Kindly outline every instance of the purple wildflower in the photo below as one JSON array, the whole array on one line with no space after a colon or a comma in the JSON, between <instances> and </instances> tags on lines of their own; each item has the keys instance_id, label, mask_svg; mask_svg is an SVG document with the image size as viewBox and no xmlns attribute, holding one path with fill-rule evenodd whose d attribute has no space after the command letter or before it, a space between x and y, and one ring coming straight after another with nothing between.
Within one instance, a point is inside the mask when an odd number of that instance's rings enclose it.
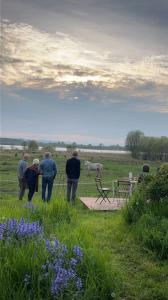
<instances>
[{"instance_id":1,"label":"purple wildflower","mask_svg":"<svg viewBox=\"0 0 168 300\"><path fill-rule=\"evenodd\" d=\"M78 262L75 258L71 258L70 261L70 266L72 267L76 267L76 266Z\"/></svg>"},{"instance_id":2,"label":"purple wildflower","mask_svg":"<svg viewBox=\"0 0 168 300\"><path fill-rule=\"evenodd\" d=\"M20 220L20 222L14 219L10 219L5 222L6 223L0 224L0 235L1 239L4 238L7 240L9 240L9 238L15 238L19 239L28 238L32 238L40 234L42 234L43 230L41 226L40 227L39 222L27 223L25 221L22 217Z\"/></svg>"},{"instance_id":3,"label":"purple wildflower","mask_svg":"<svg viewBox=\"0 0 168 300\"><path fill-rule=\"evenodd\" d=\"M83 257L83 253L80 247L75 245L73 249L73 251L77 258L81 260Z\"/></svg>"},{"instance_id":4,"label":"purple wildflower","mask_svg":"<svg viewBox=\"0 0 168 300\"><path fill-rule=\"evenodd\" d=\"M25 286L26 284L27 286L30 282L30 275L26 273L24 279Z\"/></svg>"},{"instance_id":5,"label":"purple wildflower","mask_svg":"<svg viewBox=\"0 0 168 300\"><path fill-rule=\"evenodd\" d=\"M49 252L50 250L50 241L48 240L45 241L46 247L46 248Z\"/></svg>"},{"instance_id":6,"label":"purple wildflower","mask_svg":"<svg viewBox=\"0 0 168 300\"><path fill-rule=\"evenodd\" d=\"M58 240L54 240L54 247L57 248L59 247L59 241Z\"/></svg>"},{"instance_id":7,"label":"purple wildflower","mask_svg":"<svg viewBox=\"0 0 168 300\"><path fill-rule=\"evenodd\" d=\"M76 282L76 286L78 290L81 290L83 285L82 286L82 282L81 278L77 277Z\"/></svg>"},{"instance_id":8,"label":"purple wildflower","mask_svg":"<svg viewBox=\"0 0 168 300\"><path fill-rule=\"evenodd\" d=\"M67 247L65 244L62 244L61 247L61 249L64 254L68 252Z\"/></svg>"},{"instance_id":9,"label":"purple wildflower","mask_svg":"<svg viewBox=\"0 0 168 300\"><path fill-rule=\"evenodd\" d=\"M68 275L68 271L64 268L59 268L57 273L55 277L52 282L51 289L51 293L53 296L57 296L63 289L67 287L68 283L69 276Z\"/></svg>"}]
</instances>

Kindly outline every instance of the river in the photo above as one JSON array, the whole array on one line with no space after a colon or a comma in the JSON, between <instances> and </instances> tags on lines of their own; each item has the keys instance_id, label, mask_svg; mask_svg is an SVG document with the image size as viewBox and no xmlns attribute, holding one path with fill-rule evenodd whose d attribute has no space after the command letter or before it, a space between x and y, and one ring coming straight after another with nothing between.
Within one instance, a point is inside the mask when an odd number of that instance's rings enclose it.
<instances>
[{"instance_id":1,"label":"river","mask_svg":"<svg viewBox=\"0 0 168 300\"><path fill-rule=\"evenodd\" d=\"M87 149L77 148L76 150L80 151L78 152L93 153L98 153L111 154L109 153L114 154L127 154L131 153L129 151L119 150L108 150L92 149ZM1 149L8 150L16 149L19 150L23 150L24 148L24 146L18 145L0 145ZM55 147L55 151L58 151L63 152L67 151L67 148L61 147ZM44 147L39 147L39 150L42 150L43 148Z\"/></svg>"}]
</instances>

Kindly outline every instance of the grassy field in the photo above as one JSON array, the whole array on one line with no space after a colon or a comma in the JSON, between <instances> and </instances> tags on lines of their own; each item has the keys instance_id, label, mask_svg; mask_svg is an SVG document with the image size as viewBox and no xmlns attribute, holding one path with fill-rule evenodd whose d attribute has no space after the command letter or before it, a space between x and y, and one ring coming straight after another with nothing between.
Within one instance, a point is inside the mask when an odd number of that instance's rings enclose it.
<instances>
[{"instance_id":1,"label":"grassy field","mask_svg":"<svg viewBox=\"0 0 168 300\"><path fill-rule=\"evenodd\" d=\"M166 261L161 262L148 250L144 248L137 242L133 233L133 229L123 222L122 212L92 212L83 207L78 198L75 209L67 205L57 185L54 187L53 200L46 208L41 201L40 193L35 196L34 203L37 208L34 212L25 208L26 200L26 196L23 202L17 201L17 184L16 169L19 156L16 157L14 153L3 153L1 156L1 190L3 191L0 196L0 222L8 218L14 218L19 219L23 217L28 220L39 220L44 227L45 231L45 236L48 238L56 237L69 247L78 244L83 249L84 255L84 262L82 268L82 273L84 284L84 290L81 296L72 296L68 298L64 297L59 299L106 300L110 299L131 300L164 300L168 299L168 266ZM33 266L30 254L32 250L27 246L21 245L22 249L15 246L11 249L3 247L0 248L0 277L1 287L0 300L15 299L33 299L50 299L49 296L42 298L40 295L41 287L38 285L31 288L34 294L26 293L21 284L16 285L13 289L13 295L10 291L9 286L12 288L17 281L22 283L22 275L29 270L36 283L38 266ZM140 173L143 162L137 162L126 156L100 156L94 160L102 162L104 166L103 175L103 180L110 185L113 178L122 177L126 177L131 170L136 177ZM92 157L82 157L82 166L81 183L86 183L86 185L80 185L78 194L83 196L88 195L96 195L96 190L94 184L94 174L87 178L83 163L85 158L90 159ZM61 155L57 155L56 159L60 174L64 171L65 161L65 157ZM156 171L157 164L150 164L152 173ZM39 251L38 260L39 264L44 260ZM11 180L10 182L2 180Z\"/></svg>"},{"instance_id":2,"label":"grassy field","mask_svg":"<svg viewBox=\"0 0 168 300\"><path fill-rule=\"evenodd\" d=\"M81 175L79 183L78 194L80 196L94 196L97 194L94 179L96 174L92 170L92 173L88 177L86 169L84 165L84 161L87 160L95 162L99 162L103 164L103 168L102 179L107 186L112 187L112 180L117 178L121 178L128 177L128 173L131 171L136 178L141 171L144 162L142 161L133 160L130 155L116 154L88 154L80 153L81 165ZM11 193L16 194L18 189L17 180L17 168L18 162L21 156L21 153L14 151L2 151L0 158L0 172L1 176L0 187L0 191L11 194ZM59 153L52 156L57 163L58 171L53 191L53 197L59 197L63 192L65 193L66 184L65 169L66 159L66 154ZM43 159L43 154L40 152L31 156L29 161L30 165L34 157L38 157L40 160ZM155 173L159 163L150 163L151 173ZM64 184L64 186L61 185Z\"/></svg>"}]
</instances>

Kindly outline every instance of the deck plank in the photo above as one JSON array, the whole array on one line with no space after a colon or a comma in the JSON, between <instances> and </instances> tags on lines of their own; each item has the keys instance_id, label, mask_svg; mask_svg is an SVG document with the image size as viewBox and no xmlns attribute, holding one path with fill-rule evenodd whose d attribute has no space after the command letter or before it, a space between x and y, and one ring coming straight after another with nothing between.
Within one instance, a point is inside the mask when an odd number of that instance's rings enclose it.
<instances>
[{"instance_id":1,"label":"deck plank","mask_svg":"<svg viewBox=\"0 0 168 300\"><path fill-rule=\"evenodd\" d=\"M97 198L93 197L80 197L81 202L90 210L103 211L110 211L119 210L125 205L126 201L126 199L122 198L109 198L110 202L110 204L106 199L106 203L104 200L100 205L100 203L102 199L100 199L96 202L95 202Z\"/></svg>"}]
</instances>

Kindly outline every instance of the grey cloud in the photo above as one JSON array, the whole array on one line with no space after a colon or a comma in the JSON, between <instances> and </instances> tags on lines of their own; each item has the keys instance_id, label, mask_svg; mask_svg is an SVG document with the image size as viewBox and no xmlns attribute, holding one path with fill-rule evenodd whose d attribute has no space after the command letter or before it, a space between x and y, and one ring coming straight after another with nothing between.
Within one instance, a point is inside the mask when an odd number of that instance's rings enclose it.
<instances>
[{"instance_id":1,"label":"grey cloud","mask_svg":"<svg viewBox=\"0 0 168 300\"><path fill-rule=\"evenodd\" d=\"M2 74L2 80L7 86L14 85L24 88L47 89L49 90L60 89L63 95L62 89L75 90L80 87L84 95L83 89L87 89L95 90L91 98L106 102L125 101L137 99L148 99L152 96L156 103L159 103L159 99L167 99L166 93L168 86L167 77L168 75L167 70L168 56L164 55L143 57L139 59L129 57L121 58L114 56L110 52L106 53L93 52L88 49L83 47L79 40L74 39L70 36L59 33L60 34L51 35L45 32L42 32L26 24L17 24L7 23L4 27L4 32L5 42L4 49L7 49L3 55L4 63L4 71ZM70 91L64 93L69 97ZM70 98L77 97L75 95Z\"/></svg>"},{"instance_id":2,"label":"grey cloud","mask_svg":"<svg viewBox=\"0 0 168 300\"><path fill-rule=\"evenodd\" d=\"M30 60L26 60L17 58L10 57L6 55L6 56L1 53L0 56L0 63L3 65L9 64L11 65L16 64L27 63L31 63L34 61Z\"/></svg>"},{"instance_id":3,"label":"grey cloud","mask_svg":"<svg viewBox=\"0 0 168 300\"><path fill-rule=\"evenodd\" d=\"M72 34L76 37L83 40L86 44L90 44L93 50L98 49L107 51L111 48L113 55L117 55L122 56L126 55L137 56L165 53L168 48L168 41L167 37L168 23L168 1L166 0L108 0L58 0L32 0L28 1L24 0L5 0L2 11L2 16L18 22L26 22L31 24L40 29L53 33L56 31L62 31L66 33Z\"/></svg>"}]
</instances>

